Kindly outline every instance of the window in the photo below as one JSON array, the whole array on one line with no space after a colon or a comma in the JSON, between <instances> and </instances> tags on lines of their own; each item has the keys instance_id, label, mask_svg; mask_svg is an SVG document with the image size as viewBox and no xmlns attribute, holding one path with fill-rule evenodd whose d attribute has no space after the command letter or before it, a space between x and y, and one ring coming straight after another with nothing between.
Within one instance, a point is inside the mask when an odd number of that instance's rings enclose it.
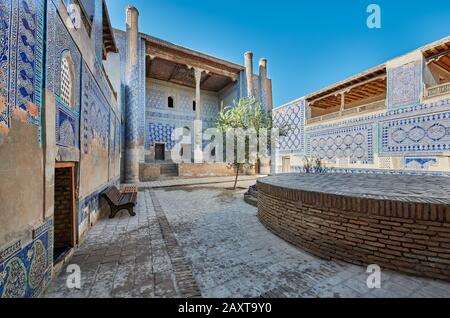
<instances>
[{"instance_id":1,"label":"window","mask_svg":"<svg viewBox=\"0 0 450 318\"><path fill-rule=\"evenodd\" d=\"M168 97L168 107L170 108L174 108L174 101L173 97Z\"/></svg>"},{"instance_id":2,"label":"window","mask_svg":"<svg viewBox=\"0 0 450 318\"><path fill-rule=\"evenodd\" d=\"M193 111L196 111L196 101L193 101Z\"/></svg>"},{"instance_id":3,"label":"window","mask_svg":"<svg viewBox=\"0 0 450 318\"><path fill-rule=\"evenodd\" d=\"M73 70L73 63L69 52L65 52L62 56L61 61L61 90L60 97L63 102L67 105L73 108L73 101L74 97L73 88L73 79L74 75Z\"/></svg>"}]
</instances>

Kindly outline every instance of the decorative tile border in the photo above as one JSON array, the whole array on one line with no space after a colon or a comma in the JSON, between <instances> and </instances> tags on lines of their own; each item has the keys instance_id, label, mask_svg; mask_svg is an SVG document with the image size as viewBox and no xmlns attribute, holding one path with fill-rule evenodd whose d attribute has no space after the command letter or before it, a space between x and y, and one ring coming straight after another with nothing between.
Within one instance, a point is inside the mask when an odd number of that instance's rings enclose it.
<instances>
[{"instance_id":1,"label":"decorative tile border","mask_svg":"<svg viewBox=\"0 0 450 318\"><path fill-rule=\"evenodd\" d=\"M21 250L21 240L19 240L17 241L6 248L0 252L0 263L2 263L11 256Z\"/></svg>"},{"instance_id":2,"label":"decorative tile border","mask_svg":"<svg viewBox=\"0 0 450 318\"><path fill-rule=\"evenodd\" d=\"M380 123L380 129L382 133L381 138L381 153L392 154L392 153L415 154L424 152L431 153L438 153L450 150L450 112L436 113L387 121Z\"/></svg>"},{"instance_id":3,"label":"decorative tile border","mask_svg":"<svg viewBox=\"0 0 450 318\"><path fill-rule=\"evenodd\" d=\"M407 157L403 159L403 164L405 169L424 170L428 170L429 167L438 165L437 164L437 158L435 157L413 157L415 158L409 157Z\"/></svg>"},{"instance_id":4,"label":"decorative tile border","mask_svg":"<svg viewBox=\"0 0 450 318\"><path fill-rule=\"evenodd\" d=\"M32 242L22 248L20 241L15 243L5 250L0 263L0 298L9 298L38 297L50 281L53 261L53 219L51 219L36 229L40 234L35 237Z\"/></svg>"},{"instance_id":5,"label":"decorative tile border","mask_svg":"<svg viewBox=\"0 0 450 318\"><path fill-rule=\"evenodd\" d=\"M331 167L326 169L326 173L334 173L357 174L383 174L406 175L422 175L429 176L446 177L450 177L450 172L440 171L422 171L400 170L378 169L369 169L347 168L341 168ZM300 173L304 172L303 166L291 166L291 172L296 173ZM279 168L281 169L281 165Z\"/></svg>"}]
</instances>

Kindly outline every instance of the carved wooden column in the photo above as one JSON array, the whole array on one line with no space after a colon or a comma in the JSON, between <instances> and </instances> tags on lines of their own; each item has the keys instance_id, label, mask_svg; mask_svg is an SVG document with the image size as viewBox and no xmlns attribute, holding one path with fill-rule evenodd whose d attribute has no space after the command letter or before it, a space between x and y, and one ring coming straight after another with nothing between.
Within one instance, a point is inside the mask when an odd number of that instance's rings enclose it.
<instances>
[{"instance_id":1,"label":"carved wooden column","mask_svg":"<svg viewBox=\"0 0 450 318\"><path fill-rule=\"evenodd\" d=\"M194 163L203 163L202 136L202 122L201 113L202 109L201 100L201 82L202 74L204 70L197 68L193 68L195 77L196 87L196 118L194 122Z\"/></svg>"}]
</instances>

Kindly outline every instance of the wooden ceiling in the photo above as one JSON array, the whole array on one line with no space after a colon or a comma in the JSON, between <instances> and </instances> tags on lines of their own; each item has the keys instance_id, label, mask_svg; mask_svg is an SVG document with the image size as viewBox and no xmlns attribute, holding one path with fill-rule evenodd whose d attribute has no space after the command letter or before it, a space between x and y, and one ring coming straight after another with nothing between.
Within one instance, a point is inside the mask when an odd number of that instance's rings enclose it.
<instances>
[{"instance_id":1,"label":"wooden ceiling","mask_svg":"<svg viewBox=\"0 0 450 318\"><path fill-rule=\"evenodd\" d=\"M195 88L195 80L193 67L203 70L200 86L202 90L218 92L237 81L240 73L244 68L240 65L230 62L196 51L147 35L141 34L146 41L146 52L147 56L146 65L146 71L147 77L165 81L193 88Z\"/></svg>"},{"instance_id":2,"label":"wooden ceiling","mask_svg":"<svg viewBox=\"0 0 450 318\"><path fill-rule=\"evenodd\" d=\"M423 54L426 59L427 59L428 63L432 62L447 70L448 71L450 71L450 40L446 41L444 41L440 43L433 47L425 49Z\"/></svg>"},{"instance_id":3,"label":"wooden ceiling","mask_svg":"<svg viewBox=\"0 0 450 318\"><path fill-rule=\"evenodd\" d=\"M308 100L310 105L315 107L324 108L330 108L339 107L341 104L341 94L344 93L345 100L345 104L349 104L374 97L382 95L386 93L387 86L386 75L379 75L378 77L371 79L365 81L359 84L354 84L347 87L336 92L333 92L317 99L312 99Z\"/></svg>"},{"instance_id":4,"label":"wooden ceiling","mask_svg":"<svg viewBox=\"0 0 450 318\"><path fill-rule=\"evenodd\" d=\"M149 78L165 81L184 86L192 88L196 87L194 72L194 70L186 65L176 63L159 58L150 59L150 57L147 57L146 64L146 77ZM208 73L203 72L200 85L201 90L216 92L220 91L235 81L232 78L210 72Z\"/></svg>"},{"instance_id":5,"label":"wooden ceiling","mask_svg":"<svg viewBox=\"0 0 450 318\"><path fill-rule=\"evenodd\" d=\"M339 106L341 103L341 93L345 92L345 98L346 104L376 96L386 92L386 65L381 65L368 71L357 75L314 93L306 97L306 99L311 106L323 108L329 108Z\"/></svg>"}]
</instances>

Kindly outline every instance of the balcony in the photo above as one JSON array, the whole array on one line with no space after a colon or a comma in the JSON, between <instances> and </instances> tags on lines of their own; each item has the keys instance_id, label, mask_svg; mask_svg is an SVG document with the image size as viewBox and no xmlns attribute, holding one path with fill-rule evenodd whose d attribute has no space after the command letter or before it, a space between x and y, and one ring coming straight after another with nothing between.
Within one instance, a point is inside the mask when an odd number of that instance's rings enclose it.
<instances>
[{"instance_id":1,"label":"balcony","mask_svg":"<svg viewBox=\"0 0 450 318\"><path fill-rule=\"evenodd\" d=\"M312 118L307 120L308 125L326 121L334 120L361 114L363 114L386 109L386 100L382 100L370 103L357 107L346 109L339 111Z\"/></svg>"},{"instance_id":2,"label":"balcony","mask_svg":"<svg viewBox=\"0 0 450 318\"><path fill-rule=\"evenodd\" d=\"M331 121L343 118L350 117L386 109L387 87L387 74L385 65L382 65L375 68L316 92L306 97L306 101L308 106L308 116L306 121L308 125L326 121Z\"/></svg>"},{"instance_id":3,"label":"balcony","mask_svg":"<svg viewBox=\"0 0 450 318\"><path fill-rule=\"evenodd\" d=\"M425 97L427 98L431 98L440 96L448 94L450 94L450 82L446 82L448 83L441 84L436 86L430 87L426 89Z\"/></svg>"},{"instance_id":4,"label":"balcony","mask_svg":"<svg viewBox=\"0 0 450 318\"><path fill-rule=\"evenodd\" d=\"M434 98L450 94L450 53L449 44L450 46L449 38L439 42L423 52L425 62L423 72L423 81L425 86L424 93L424 98L427 99Z\"/></svg>"}]
</instances>

